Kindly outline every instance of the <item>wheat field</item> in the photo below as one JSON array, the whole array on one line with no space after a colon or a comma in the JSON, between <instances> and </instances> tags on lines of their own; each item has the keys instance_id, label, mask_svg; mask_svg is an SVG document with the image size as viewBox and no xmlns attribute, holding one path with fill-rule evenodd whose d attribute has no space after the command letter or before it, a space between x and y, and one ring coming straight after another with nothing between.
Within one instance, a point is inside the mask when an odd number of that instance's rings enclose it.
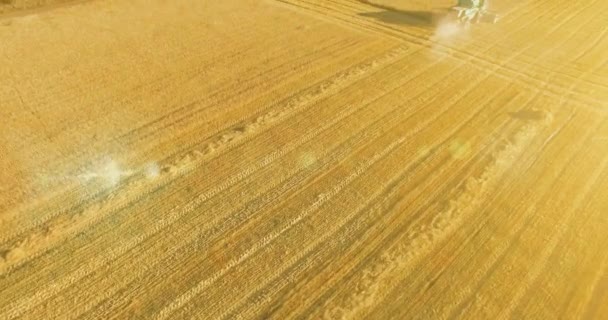
<instances>
[{"instance_id":1,"label":"wheat field","mask_svg":"<svg viewBox=\"0 0 608 320\"><path fill-rule=\"evenodd\" d=\"M165 1L161 0L25 1L0 1L0 319L608 319L608 1L528 0L493 0L490 6L501 15L496 24L476 24L466 28L453 25L435 7L413 12L398 7L407 1L282 0Z\"/></svg>"}]
</instances>

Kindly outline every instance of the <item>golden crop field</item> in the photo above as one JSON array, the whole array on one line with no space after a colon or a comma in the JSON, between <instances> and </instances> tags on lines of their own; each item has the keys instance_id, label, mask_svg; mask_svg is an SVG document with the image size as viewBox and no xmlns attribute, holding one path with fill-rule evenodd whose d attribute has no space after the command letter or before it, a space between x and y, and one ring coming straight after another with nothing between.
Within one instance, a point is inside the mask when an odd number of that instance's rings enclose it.
<instances>
[{"instance_id":1,"label":"golden crop field","mask_svg":"<svg viewBox=\"0 0 608 320\"><path fill-rule=\"evenodd\" d=\"M0 299L0 319L608 319L608 0L493 0L490 8L501 17L497 22L458 26L436 2L396 0L242 0L202 1L137 0L52 1L0 0Z\"/></svg>"}]
</instances>

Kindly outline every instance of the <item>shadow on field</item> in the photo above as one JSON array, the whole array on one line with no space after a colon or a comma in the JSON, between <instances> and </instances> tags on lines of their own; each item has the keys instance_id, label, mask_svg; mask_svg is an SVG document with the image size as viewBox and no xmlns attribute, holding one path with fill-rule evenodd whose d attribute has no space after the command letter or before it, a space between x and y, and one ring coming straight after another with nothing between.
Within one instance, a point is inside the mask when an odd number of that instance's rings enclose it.
<instances>
[{"instance_id":1,"label":"shadow on field","mask_svg":"<svg viewBox=\"0 0 608 320\"><path fill-rule=\"evenodd\" d=\"M533 121L537 121L541 120L545 117L544 116L543 112L535 110L519 110L521 111L513 112L508 112L509 116L515 119L522 120Z\"/></svg>"},{"instance_id":2,"label":"shadow on field","mask_svg":"<svg viewBox=\"0 0 608 320\"><path fill-rule=\"evenodd\" d=\"M387 6L372 3L365 0L358 0L360 2L378 9L384 10L383 11L369 12L358 14L361 16L373 18L379 21L390 24L428 27L436 26L440 16L438 13L430 11L407 11L401 10Z\"/></svg>"}]
</instances>

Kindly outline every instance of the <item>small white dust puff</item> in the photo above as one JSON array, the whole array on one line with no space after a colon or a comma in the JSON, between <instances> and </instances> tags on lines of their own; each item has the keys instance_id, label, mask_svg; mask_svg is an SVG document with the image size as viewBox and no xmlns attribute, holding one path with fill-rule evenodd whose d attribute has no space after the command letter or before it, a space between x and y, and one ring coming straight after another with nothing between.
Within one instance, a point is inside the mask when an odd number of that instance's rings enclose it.
<instances>
[{"instance_id":1,"label":"small white dust puff","mask_svg":"<svg viewBox=\"0 0 608 320\"><path fill-rule=\"evenodd\" d=\"M158 164L154 162L153 162L145 165L144 169L144 173L147 179L154 179L160 176L160 168Z\"/></svg>"},{"instance_id":2,"label":"small white dust puff","mask_svg":"<svg viewBox=\"0 0 608 320\"><path fill-rule=\"evenodd\" d=\"M444 18L439 20L436 26L434 33L430 38L433 42L431 49L431 53L435 55L439 55L447 53L445 46L450 46L467 41L469 34L467 28L450 18Z\"/></svg>"},{"instance_id":3,"label":"small white dust puff","mask_svg":"<svg viewBox=\"0 0 608 320\"><path fill-rule=\"evenodd\" d=\"M132 171L122 169L118 162L110 158L106 158L97 165L91 170L79 175L78 177L81 181L86 182L93 182L102 183L106 187L111 188L117 186L123 178L133 175Z\"/></svg>"},{"instance_id":4,"label":"small white dust puff","mask_svg":"<svg viewBox=\"0 0 608 320\"><path fill-rule=\"evenodd\" d=\"M120 168L117 162L113 160L111 160L106 163L104 167L103 166L102 176L106 183L111 186L115 186L119 184L123 175L123 173Z\"/></svg>"},{"instance_id":5,"label":"small white dust puff","mask_svg":"<svg viewBox=\"0 0 608 320\"><path fill-rule=\"evenodd\" d=\"M462 26L455 22L447 20L443 20L438 24L433 37L436 40L449 40L460 33L461 33L465 30Z\"/></svg>"}]
</instances>

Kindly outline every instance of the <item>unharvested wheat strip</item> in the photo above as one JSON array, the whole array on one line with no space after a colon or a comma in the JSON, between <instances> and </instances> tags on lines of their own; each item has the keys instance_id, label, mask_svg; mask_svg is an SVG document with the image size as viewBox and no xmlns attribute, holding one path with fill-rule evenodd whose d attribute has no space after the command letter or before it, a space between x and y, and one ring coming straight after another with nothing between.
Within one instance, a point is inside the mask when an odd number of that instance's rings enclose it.
<instances>
[{"instance_id":1,"label":"unharvested wheat strip","mask_svg":"<svg viewBox=\"0 0 608 320\"><path fill-rule=\"evenodd\" d=\"M452 311L452 317L468 313L468 309L470 304L478 301L469 295L475 296L481 294L480 288L487 283L484 281L475 281L475 287L470 289L468 299L464 300L460 299L462 301L456 310ZM560 167L561 173L564 173L573 160L577 153L560 147L557 141L552 141L550 148L547 152L547 154L542 156L544 158L554 158L558 157L554 153L560 154L560 153L569 155L567 163ZM552 196L548 191L540 195L523 195L522 206L526 203L541 204L547 203L545 198ZM495 273L499 262L495 259L484 263L481 270L484 275L482 279L487 279ZM537 176L540 177L539 183L539 187L546 186L545 189L550 190L549 186L556 181L554 177L544 177L540 175L542 172L541 168L534 166L532 168ZM534 216L526 223L525 229L529 229L529 224L539 219L538 215L535 211L541 206L533 205L530 209L520 208L526 213ZM563 133L571 132L577 128L570 122L567 128L564 129ZM495 258L503 259L507 253L506 251ZM586 139L590 137L592 130L588 130L585 135ZM582 149L578 145L575 151ZM519 192L517 189L510 192ZM503 198L510 196L507 193ZM512 249L511 245L506 249ZM591 127L596 127L598 123ZM515 209L520 209L516 207ZM453 302L451 302L453 307Z\"/></svg>"},{"instance_id":2,"label":"unharvested wheat strip","mask_svg":"<svg viewBox=\"0 0 608 320\"><path fill-rule=\"evenodd\" d=\"M582 56L578 57L577 62L584 65L591 64L595 64L596 61L601 60L605 57L605 53L608 48L608 38L606 37L608 34L608 27L607 25L602 33L602 37L599 41L592 49L585 52ZM604 67L600 69L592 70L593 75L597 76L598 80L596 83L606 84L603 80L608 76L607 72L608 68Z\"/></svg>"},{"instance_id":3,"label":"unharvested wheat strip","mask_svg":"<svg viewBox=\"0 0 608 320\"><path fill-rule=\"evenodd\" d=\"M493 253L488 253L483 250L478 250L479 256L484 258L485 261L473 262L469 261L465 264L460 252L466 247L470 238L464 242L454 240L449 243L458 243L456 250L452 249L440 249L446 253L444 254L454 258L450 261L457 261L464 266L476 265L481 267L475 268L475 274L484 274L499 257L499 253L503 251L512 244L500 241L501 242L491 245ZM438 297L432 290L427 292L414 302L412 302L411 307L406 309L400 308L400 312L412 314L421 314L430 306L443 306L443 313L449 313L450 308L445 307L453 307L458 300L453 299L456 297L463 300L465 292L474 292L474 289L463 288L465 290L460 289L457 294L453 295L450 303L441 303L433 300L438 299L443 299L446 297ZM423 278L426 273L433 274L437 273L441 274L444 267L457 272L461 272L457 267L450 264L443 263L440 270L434 270L433 260L428 260L427 265L421 264L415 268L422 270L422 274L415 272L411 273L409 277L401 280L401 284L409 283L407 291L394 291L388 301L396 301L397 296L404 296L409 294L414 290L420 290L420 286L416 286L417 282L425 283L417 278ZM526 215L514 217L517 227L513 226L509 227L509 233L517 234L523 230L523 226L531 219L530 215L533 214L533 210L527 210ZM529 167L533 162L538 152L536 148L530 148L534 151L527 151L528 155L523 159L516 162L515 168L523 167L522 172L525 172L525 167ZM474 231L466 230L466 235L472 234L477 235L490 218L489 216L484 214L477 217L472 221L474 225L478 226ZM490 197L484 206L491 207L497 201L502 198L506 197L514 191L507 187L502 189L496 194ZM449 288L451 282L450 278L442 279L441 278L433 287L434 291L443 289L434 289L442 284ZM373 313L389 313L392 308L376 309ZM509 186L515 177L510 176L504 181L503 185ZM467 276L474 279L479 277L468 274ZM441 253L432 255L444 256ZM547 138L540 146L546 143ZM562 122L568 124L568 120ZM488 246L484 241L484 247ZM487 262L488 257L491 259ZM423 299L426 295L427 299ZM433 312L440 312L436 310Z\"/></svg>"},{"instance_id":4,"label":"unharvested wheat strip","mask_svg":"<svg viewBox=\"0 0 608 320\"><path fill-rule=\"evenodd\" d=\"M578 92L584 89L580 87L580 82L587 77L589 77L595 70L602 69L606 69L608 66L608 59L605 55L603 60L598 59L599 62L595 64L585 72L577 76L574 81L574 85L571 86L572 92ZM592 95L600 99L604 99L608 98L608 89L601 90L597 90L589 88L589 86L583 87L588 92L580 92L583 94ZM602 113L604 113L608 110L608 106L604 103L605 104L600 104L594 109L588 108L586 109L591 109L592 112L597 110Z\"/></svg>"},{"instance_id":5,"label":"unharvested wheat strip","mask_svg":"<svg viewBox=\"0 0 608 320\"><path fill-rule=\"evenodd\" d=\"M367 72L378 69L388 63L392 63L396 59L400 59L399 52L403 52L401 48L397 48L390 51L374 60L369 61L346 70L323 82L317 85L316 89L312 89L305 100L300 101L298 96L286 101L284 105L276 106L277 110L292 110L297 111L322 98L333 93L340 88L340 85L349 85L352 81L356 81L361 78L361 75ZM42 224L59 213L54 213L44 217L38 217L32 225L21 226L21 228L4 235L0 239L0 243L4 243L27 230ZM294 115L298 113L289 113L283 116L283 119L289 119L288 114ZM273 112L272 109L268 112ZM156 184L158 186L163 184Z\"/></svg>"},{"instance_id":6,"label":"unharvested wheat strip","mask_svg":"<svg viewBox=\"0 0 608 320\"><path fill-rule=\"evenodd\" d=\"M558 210L562 210L566 212L565 216L558 225L557 232L553 233L547 245L543 247L539 257L534 262L532 268L518 287L507 308L503 309L498 318L503 319L509 316L519 306L520 300L529 289L535 284L545 267L548 260L554 251L560 239L571 225L571 220L575 218L575 214L579 211L579 207L583 205L583 201L593 194L592 191L598 181L598 178L608 165L608 157L603 157L602 162L595 164L585 166L594 168L591 175L587 175L581 174L579 163L573 164L580 170L570 170L578 177L584 177L585 184L581 187L572 183L563 184L565 188L577 188L576 197L565 208L563 203L556 201L548 201L547 204L559 204L561 208L542 208L546 212L555 212ZM585 149L594 151L598 149L592 147L599 144L591 138L590 145ZM586 154L582 153L578 157L585 159ZM565 180L565 176L561 178Z\"/></svg>"},{"instance_id":7,"label":"unharvested wheat strip","mask_svg":"<svg viewBox=\"0 0 608 320\"><path fill-rule=\"evenodd\" d=\"M550 83L546 80L551 75L556 73L552 71L548 73L544 80L525 71L526 69L530 69L530 67L524 68L517 67L517 65L510 67L506 64L511 60L501 63L501 70L505 69L506 70L505 74L511 77L514 75L521 77L521 82L524 84L530 84L534 85L540 83L545 90L550 89L553 94L562 94L563 88L561 85ZM567 19L563 19L561 23L553 27L548 33L551 34L562 29L563 24L575 18L586 19L587 15L578 14L576 15L570 15ZM578 22L579 28L575 29L570 34L567 40L570 40L580 32L585 23ZM578 94L574 98L583 99L580 101L590 101L597 102L601 101L585 95ZM531 45L525 48L528 49L536 43L528 41L524 38L521 38L523 42L527 42ZM542 61L535 57L535 60L529 65L536 65L536 62ZM587 8L591 10L598 10L590 4ZM551 53L551 51L545 50L543 48L545 56ZM574 91L570 90L565 90L568 92L574 94ZM565 40L561 46L568 44Z\"/></svg>"},{"instance_id":8,"label":"unharvested wheat strip","mask_svg":"<svg viewBox=\"0 0 608 320\"><path fill-rule=\"evenodd\" d=\"M570 63L566 64L561 61L560 62L561 67L556 71L553 65L551 68L545 67L540 68L539 63L543 62L534 58L538 55L535 54L530 56L534 61L527 62L523 59L514 63L512 69L516 70L527 77L536 81L541 81L541 83L545 83L548 76L559 76L568 78L568 81L575 77L561 71L567 69L570 65ZM585 85L594 88L602 88L604 85L590 81L585 80ZM552 80L552 83L555 88L565 88L568 82L564 83L556 82L560 78ZM569 41L580 38L581 37L573 37L582 33L573 28L567 30L575 30L569 38ZM539 50L542 50L541 54L546 54L546 46L538 45ZM528 38L522 35L520 38L520 42L526 42ZM568 58L570 62L575 62L577 58ZM567 47L563 51L568 52L573 51ZM579 18L587 18L588 15L580 15ZM585 26L585 23L580 22L576 24ZM538 76L538 75L547 74L547 77ZM589 31L585 29L583 35ZM570 43L568 42L564 42L564 46ZM577 92L580 96L585 94ZM565 28L563 27L557 30L562 30Z\"/></svg>"},{"instance_id":9,"label":"unharvested wheat strip","mask_svg":"<svg viewBox=\"0 0 608 320\"><path fill-rule=\"evenodd\" d=\"M130 90L121 89L118 93L118 96L129 96L131 90L142 89L153 90L159 88L155 86L159 79L174 80L181 79L184 74L182 71L189 72L200 71L199 69L193 68L187 69L184 67L180 68L178 67L177 72L170 74L164 73L163 75L169 78L160 78L154 79L145 85L141 85L129 88ZM44 100L34 100L30 102L38 106L42 106L47 109L62 103L66 103L67 100L64 96L66 95L64 85L50 83L45 89L57 89L48 93L53 97L52 101ZM245 25L239 24L236 29L232 30L235 34L247 38L249 34L253 35L252 31L247 29ZM95 84L97 88L104 88L109 85L112 81L102 78L95 81L106 81L106 83L100 84L96 82ZM184 62L192 62L185 59L187 57L181 57L181 59L177 59L173 62L176 66L182 66ZM209 54L206 50L200 52L199 58L203 57L210 58L204 54ZM217 46L219 42L206 43L211 46ZM217 63L221 63L222 60L212 56ZM85 92L79 91L74 96L79 96ZM236 46L238 47L233 48L240 51L245 48ZM201 44L196 42L192 44L197 46ZM141 93L137 93L136 97L140 97ZM69 88L72 90L76 90L80 88ZM205 68L211 64L204 64ZM237 61L237 63L241 63L245 61ZM98 32L97 35L104 36ZM174 81L167 81L170 83Z\"/></svg>"},{"instance_id":10,"label":"unharvested wheat strip","mask_svg":"<svg viewBox=\"0 0 608 320\"><path fill-rule=\"evenodd\" d=\"M218 42L205 43L198 39L204 38L200 36L196 37L191 36L187 39L195 41L190 41L191 44L197 47L204 48L203 50L197 50L196 53L201 54L206 54L207 52L205 44L212 47L216 47L222 43L218 41L221 39L212 38ZM251 23L254 23L254 21L247 21L248 23L235 24L235 25L230 27L230 30L235 34L240 37L251 38L248 35L252 29L245 27ZM180 58L173 61L174 64L178 64L182 62L191 62L186 59L191 57L195 59L196 55L191 54L189 55L181 55ZM257 26L256 30L262 29L263 30L268 30L274 27L267 24L260 24L258 21L256 25ZM128 11L122 15L125 15L133 12L138 8L130 7ZM161 22L166 22L166 18L163 14L159 18ZM170 75L180 77L183 72L177 72ZM188 22L193 22L191 21L194 17L191 15L188 17L186 17ZM129 92L129 89L124 91L120 91L120 95L123 95ZM111 20L113 21L119 19L120 15L110 17L115 19ZM187 71L195 71L196 69L191 68ZM164 51L172 50L172 48L166 48ZM140 14L136 14L136 17L141 18ZM264 44L265 39L259 40ZM92 19L98 18L98 16L93 16ZM209 36L204 39L209 41ZM48 104L48 100L46 103L42 103L43 101L40 102L43 104ZM144 32L139 32L145 35L147 34ZM236 61L237 64L243 61ZM239 50L239 47L235 47L235 49ZM192 66L192 64L190 63L187 65ZM87 22L85 19L83 23ZM259 34L261 32L255 31ZM54 97L58 95L53 94ZM170 80L170 78L166 80Z\"/></svg>"},{"instance_id":11,"label":"unharvested wheat strip","mask_svg":"<svg viewBox=\"0 0 608 320\"><path fill-rule=\"evenodd\" d=\"M401 138L396 141L380 152L376 153L371 157L364 164L357 167L355 171L342 180L330 190L324 193L322 197L317 200L305 209L301 211L299 215L285 224L282 228L267 235L264 238L238 257L228 262L226 266L209 277L198 282L196 286L192 288L169 304L159 312L155 318L160 319L164 319L170 316L172 312L180 308L190 300L200 293L208 286L232 268L240 263L271 242L312 213L319 209L323 205L358 177L376 162L406 140Z\"/></svg>"},{"instance_id":12,"label":"unharvested wheat strip","mask_svg":"<svg viewBox=\"0 0 608 320\"><path fill-rule=\"evenodd\" d=\"M543 91L547 94L557 95L558 97L564 94L564 92L569 94L572 99L583 99L580 101L600 101L591 97L582 96L572 91L572 88L559 88L554 84L549 82L548 79L553 74L549 73L543 79L535 78L534 81L539 80L541 85L538 89ZM578 34L581 30L585 23L579 23L580 27L571 32L567 38L562 38L559 46L554 49L560 48L568 43L568 41ZM545 57L551 53L553 49L550 49L545 48L544 53L540 57L536 55L532 64L541 60L542 57ZM512 80L513 75L517 75L517 79L523 78L528 79L533 79L522 71L518 71L510 76ZM559 24L552 28L549 34L552 34L560 30L561 24ZM524 47L526 49L531 48L534 44L532 41L528 46ZM505 65L513 59L509 59L500 64ZM521 83L525 84L527 80L521 79ZM570 16L570 18L577 17L575 16Z\"/></svg>"},{"instance_id":13,"label":"unharvested wheat strip","mask_svg":"<svg viewBox=\"0 0 608 320\"><path fill-rule=\"evenodd\" d=\"M264 288L268 282L275 281L276 277L283 277L283 272L289 269L296 269L300 270L304 267L300 267L293 265L293 264L305 255L312 255L312 249L313 245L307 246L305 250L300 250L296 258L290 260L291 262L286 265L282 265L279 271L277 271L271 279L258 279L258 283L254 289L250 290L251 294L248 295L244 298L240 299L238 303L231 303L229 308L223 312L220 318L222 318L230 313L237 308L241 307L242 303L244 303L244 300L250 299L252 294L254 294ZM400 177L394 181L400 181L405 178L405 175L415 175L419 176L423 175L422 173L415 171L407 166L401 173L395 176L395 179L398 175ZM469 123L469 121L455 121L455 123L462 123L457 130L460 130L464 127L475 127L474 123ZM417 163L423 160L419 158L422 154L411 151L409 151L414 153L412 162ZM446 167L442 167L439 171L432 170L430 174L434 177L437 176L441 176L441 170L446 170ZM372 207L384 206L383 202L388 198L392 198L386 195L380 203ZM274 287L272 290L266 289L265 292L278 292L281 288ZM256 309L261 307L259 298L254 299L259 302L256 303ZM247 307L249 316L253 316L252 311L249 307ZM420 134L415 135L417 136L412 137L423 141L426 139L419 138ZM281 286L286 285L286 282L282 280L276 280L282 284ZM288 300L296 301L300 301L301 298L291 298ZM347 220L355 219L356 215L347 217ZM425 161L424 168L428 167L431 165ZM477 118L477 115L471 115L469 119ZM370 209L370 213L376 211L376 209ZM350 228L360 229L358 227L350 226ZM448 137L453 135L456 133L447 134ZM413 179L412 177L408 177L407 180ZM322 237L329 236L329 234L326 234ZM479 112L485 108L481 107ZM225 301L221 301L224 303L229 303ZM446 141L449 139L445 139L442 141ZM423 176L427 176L426 172ZM389 183L386 185L390 185L393 183ZM263 280L260 284L259 280ZM414 194L411 196L415 198ZM391 193L395 193L392 190ZM356 219L361 219L357 217ZM440 159L434 160L436 161ZM317 254L313 255L317 256Z\"/></svg>"},{"instance_id":14,"label":"unharvested wheat strip","mask_svg":"<svg viewBox=\"0 0 608 320\"><path fill-rule=\"evenodd\" d=\"M533 63L540 61L546 56L552 52L552 51L557 50L566 44L573 37L578 34L579 30L574 32L556 47L551 49L547 49L544 54L536 57ZM565 92L571 97L574 93L573 89L580 81L583 76L580 76L575 79L575 82L572 83L566 88ZM548 74L543 81L543 86L538 89L545 93L543 89L549 86L549 82L548 80L551 75L552 74ZM590 69L588 72L592 71Z\"/></svg>"},{"instance_id":15,"label":"unharvested wheat strip","mask_svg":"<svg viewBox=\"0 0 608 320\"><path fill-rule=\"evenodd\" d=\"M183 232L180 232L180 234L183 234ZM187 233L190 234L190 232Z\"/></svg>"},{"instance_id":16,"label":"unharvested wheat strip","mask_svg":"<svg viewBox=\"0 0 608 320\"><path fill-rule=\"evenodd\" d=\"M596 39L591 42L583 42L588 46L583 50L577 47L580 52L579 54L569 59L571 63L567 64L562 64L562 68L552 72L566 78L570 81L572 79L577 77L572 75L572 73L588 72L591 73L598 69L595 67L586 65L580 60L584 60L582 58L590 54L595 51L606 52L604 48L598 48L599 44L603 42L608 46L608 41L602 41L608 34L608 27L605 27L599 35L588 35ZM601 88L606 87L605 83L589 80L585 81L592 87L597 87ZM595 65L600 59L594 58L591 63ZM602 26L606 25L604 22Z\"/></svg>"}]
</instances>

